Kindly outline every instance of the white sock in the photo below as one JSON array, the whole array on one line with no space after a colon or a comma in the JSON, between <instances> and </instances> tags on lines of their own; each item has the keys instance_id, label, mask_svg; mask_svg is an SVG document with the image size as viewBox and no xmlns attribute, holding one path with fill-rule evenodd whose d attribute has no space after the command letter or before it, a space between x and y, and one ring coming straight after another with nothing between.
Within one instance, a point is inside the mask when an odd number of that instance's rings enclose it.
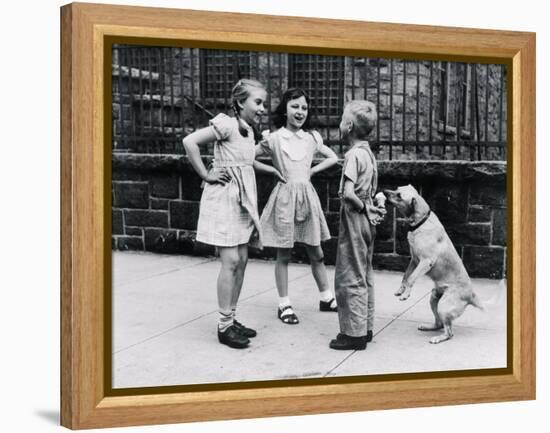
<instances>
[{"instance_id":1,"label":"white sock","mask_svg":"<svg viewBox=\"0 0 550 433\"><path fill-rule=\"evenodd\" d=\"M286 306L290 306L291 304L289 297L290 296L287 296L283 297L279 297L279 307L281 307L281 308Z\"/></svg>"},{"instance_id":2,"label":"white sock","mask_svg":"<svg viewBox=\"0 0 550 433\"><path fill-rule=\"evenodd\" d=\"M330 290L320 291L320 297L322 301L327 302L335 298L334 297L334 296Z\"/></svg>"},{"instance_id":3,"label":"white sock","mask_svg":"<svg viewBox=\"0 0 550 433\"><path fill-rule=\"evenodd\" d=\"M233 324L233 317L232 312L225 312L219 311L218 326L218 330L222 332L223 332L229 327Z\"/></svg>"}]
</instances>

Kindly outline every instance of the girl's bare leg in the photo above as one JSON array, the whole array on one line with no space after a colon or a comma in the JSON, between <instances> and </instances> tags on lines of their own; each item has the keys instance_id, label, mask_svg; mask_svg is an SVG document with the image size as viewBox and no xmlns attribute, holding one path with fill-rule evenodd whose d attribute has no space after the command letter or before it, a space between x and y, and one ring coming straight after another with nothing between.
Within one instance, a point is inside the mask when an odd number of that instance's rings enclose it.
<instances>
[{"instance_id":1,"label":"girl's bare leg","mask_svg":"<svg viewBox=\"0 0 550 433\"><path fill-rule=\"evenodd\" d=\"M334 293L329 287L326 268L324 262L324 255L321 246L310 246L306 245L306 250L310 260L312 272L318 288L320 296L320 302L319 307L321 311L330 311L334 312L337 311L337 305Z\"/></svg>"},{"instance_id":2,"label":"girl's bare leg","mask_svg":"<svg viewBox=\"0 0 550 433\"><path fill-rule=\"evenodd\" d=\"M218 247L221 263L222 265L217 282L218 306L220 311L230 313L233 296L238 279L238 274L240 263L238 245L234 247Z\"/></svg>"},{"instance_id":3,"label":"girl's bare leg","mask_svg":"<svg viewBox=\"0 0 550 433\"><path fill-rule=\"evenodd\" d=\"M277 290L280 298L287 297L288 295L288 265L290 261L291 255L291 248L277 248L277 256L275 268L275 275Z\"/></svg>"},{"instance_id":4,"label":"girl's bare leg","mask_svg":"<svg viewBox=\"0 0 550 433\"><path fill-rule=\"evenodd\" d=\"M219 312L218 323L218 338L219 342L233 348L241 349L247 347L250 342L248 338L240 333L234 326L234 317L231 305L234 298L237 299L240 288L236 290L239 285L239 274L241 266L241 259L239 253L239 246L233 247L218 247L222 266L218 277L217 286ZM242 286L242 278L240 283Z\"/></svg>"},{"instance_id":5,"label":"girl's bare leg","mask_svg":"<svg viewBox=\"0 0 550 433\"><path fill-rule=\"evenodd\" d=\"M231 299L231 309L235 309L237 305L240 295L244 279L244 274L246 269L248 258L248 244L237 245L238 253L238 267L236 271L236 275L235 284L232 294Z\"/></svg>"},{"instance_id":6,"label":"girl's bare leg","mask_svg":"<svg viewBox=\"0 0 550 433\"><path fill-rule=\"evenodd\" d=\"M327 274L326 268L324 262L324 255L322 250L320 246L312 246L306 245L306 250L310 260L312 272L314 278L318 287L319 292L323 292L330 291Z\"/></svg>"},{"instance_id":7,"label":"girl's bare leg","mask_svg":"<svg viewBox=\"0 0 550 433\"><path fill-rule=\"evenodd\" d=\"M278 317L286 324L294 325L300 323L292 308L288 293L288 266L291 256L291 248L279 248L277 251L277 259L275 269L276 284L279 296L279 304Z\"/></svg>"}]
</instances>

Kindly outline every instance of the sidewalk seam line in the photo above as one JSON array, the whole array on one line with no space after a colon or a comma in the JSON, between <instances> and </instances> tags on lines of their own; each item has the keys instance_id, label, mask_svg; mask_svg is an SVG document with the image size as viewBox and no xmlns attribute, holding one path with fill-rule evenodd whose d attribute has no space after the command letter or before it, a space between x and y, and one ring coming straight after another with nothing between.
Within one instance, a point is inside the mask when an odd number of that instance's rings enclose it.
<instances>
[{"instance_id":1,"label":"sidewalk seam line","mask_svg":"<svg viewBox=\"0 0 550 433\"><path fill-rule=\"evenodd\" d=\"M212 310L186 322L182 323L151 336L141 341L135 343L129 346L125 347L113 352L112 351L113 355L118 354L122 352L146 342L170 332L176 329L194 322L207 316L218 312L218 310ZM266 293L274 289L274 286L262 291L243 299L241 302ZM293 279L289 280L289 283L300 279L309 274L305 273ZM162 273L158 275L163 275Z\"/></svg>"},{"instance_id":2,"label":"sidewalk seam line","mask_svg":"<svg viewBox=\"0 0 550 433\"><path fill-rule=\"evenodd\" d=\"M403 312L397 315L378 331L379 332L374 333L373 337L379 334L406 313L413 308L431 293L431 290L425 294L421 297L407 309L403 310ZM322 376L326 377L337 369L350 358L358 352L355 350L347 356L339 363L334 367Z\"/></svg>"},{"instance_id":3,"label":"sidewalk seam line","mask_svg":"<svg viewBox=\"0 0 550 433\"><path fill-rule=\"evenodd\" d=\"M150 275L145 277L119 284L117 288L123 287L128 285L138 283L156 277L165 275L194 267L200 265L208 263L217 260L214 258L189 265L169 270L155 274Z\"/></svg>"}]
</instances>

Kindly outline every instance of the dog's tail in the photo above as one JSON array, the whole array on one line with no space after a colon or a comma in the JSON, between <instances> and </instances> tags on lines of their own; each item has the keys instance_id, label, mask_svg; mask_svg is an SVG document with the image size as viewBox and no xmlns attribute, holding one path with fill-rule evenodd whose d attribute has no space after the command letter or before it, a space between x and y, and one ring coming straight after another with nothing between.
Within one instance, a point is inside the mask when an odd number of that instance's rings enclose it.
<instances>
[{"instance_id":1,"label":"dog's tail","mask_svg":"<svg viewBox=\"0 0 550 433\"><path fill-rule=\"evenodd\" d=\"M487 309L490 309L500 303L503 296L505 295L507 286L507 279L502 279L498 284L494 294L488 299L482 302L476 294L477 293L472 292L469 302L469 304L483 311L487 311Z\"/></svg>"},{"instance_id":2,"label":"dog's tail","mask_svg":"<svg viewBox=\"0 0 550 433\"><path fill-rule=\"evenodd\" d=\"M476 293L472 292L471 296L470 297L469 304L483 311L485 311L485 307L481 302Z\"/></svg>"}]
</instances>

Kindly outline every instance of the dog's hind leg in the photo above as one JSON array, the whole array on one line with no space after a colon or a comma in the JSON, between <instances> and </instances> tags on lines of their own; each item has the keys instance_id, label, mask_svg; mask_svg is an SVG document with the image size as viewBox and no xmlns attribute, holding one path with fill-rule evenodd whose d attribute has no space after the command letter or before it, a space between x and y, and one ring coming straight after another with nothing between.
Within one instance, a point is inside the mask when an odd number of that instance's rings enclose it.
<instances>
[{"instance_id":1,"label":"dog's hind leg","mask_svg":"<svg viewBox=\"0 0 550 433\"><path fill-rule=\"evenodd\" d=\"M452 324L453 323L449 322L443 324L444 329L443 333L430 339L430 343L435 344L451 339L453 336L452 328Z\"/></svg>"},{"instance_id":2,"label":"dog's hind leg","mask_svg":"<svg viewBox=\"0 0 550 433\"><path fill-rule=\"evenodd\" d=\"M443 325L444 332L441 334L432 338L429 343L436 344L450 339L453 337L452 322L462 314L468 304L457 296L457 293L452 291L452 289L448 289L441 298L438 305L438 313L440 320Z\"/></svg>"},{"instance_id":3,"label":"dog's hind leg","mask_svg":"<svg viewBox=\"0 0 550 433\"><path fill-rule=\"evenodd\" d=\"M443 324L439 316L438 311L438 305L441 298L442 294L437 288L433 288L431 293L430 302L430 306L434 316L435 320L434 324L422 324L418 326L418 330L423 331L435 331L439 330L443 328Z\"/></svg>"}]
</instances>

